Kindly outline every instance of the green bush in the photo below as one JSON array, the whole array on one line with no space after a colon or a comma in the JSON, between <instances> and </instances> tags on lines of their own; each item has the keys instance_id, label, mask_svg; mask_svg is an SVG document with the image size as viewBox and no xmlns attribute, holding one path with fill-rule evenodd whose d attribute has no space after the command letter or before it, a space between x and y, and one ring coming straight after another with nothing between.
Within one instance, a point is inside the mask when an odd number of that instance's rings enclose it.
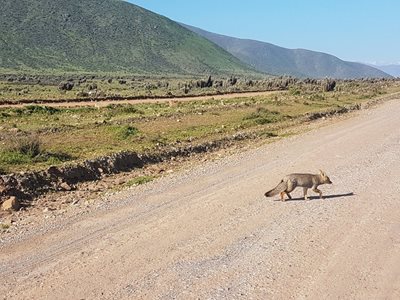
<instances>
[{"instance_id":1,"label":"green bush","mask_svg":"<svg viewBox=\"0 0 400 300\"><path fill-rule=\"evenodd\" d=\"M29 156L18 152L8 151L2 151L4 152L0 152L0 163L3 165L18 165L28 163L33 159ZM5 173L5 170L2 170L2 173Z\"/></svg>"},{"instance_id":2,"label":"green bush","mask_svg":"<svg viewBox=\"0 0 400 300\"><path fill-rule=\"evenodd\" d=\"M18 136L12 141L10 146L8 150L12 152L26 156L30 158L33 158L37 156L41 153L41 144L38 136L36 135L30 134L32 135L26 135Z\"/></svg>"},{"instance_id":3,"label":"green bush","mask_svg":"<svg viewBox=\"0 0 400 300\"><path fill-rule=\"evenodd\" d=\"M35 136L24 136L15 138L6 148L0 151L0 174L5 174L9 172L13 166L28 164L43 163L47 165L56 165L66 161L72 160L77 158L70 155L62 153L56 153L45 151L42 148L39 139Z\"/></svg>"},{"instance_id":4,"label":"green bush","mask_svg":"<svg viewBox=\"0 0 400 300\"><path fill-rule=\"evenodd\" d=\"M139 176L131 180L126 183L127 186L141 185L152 181L155 178L152 176Z\"/></svg>"},{"instance_id":5,"label":"green bush","mask_svg":"<svg viewBox=\"0 0 400 300\"><path fill-rule=\"evenodd\" d=\"M266 108L260 107L256 109L256 111L244 117L243 121L249 121L255 124L262 125L279 121L281 118L280 112L270 111Z\"/></svg>"},{"instance_id":6,"label":"green bush","mask_svg":"<svg viewBox=\"0 0 400 300\"><path fill-rule=\"evenodd\" d=\"M22 112L26 114L45 114L52 115L56 113L60 112L60 110L56 108L47 106L31 105L29 105L24 108Z\"/></svg>"},{"instance_id":7,"label":"green bush","mask_svg":"<svg viewBox=\"0 0 400 300\"><path fill-rule=\"evenodd\" d=\"M114 126L110 127L111 132L113 132L118 139L123 140L127 139L130 137L137 135L139 132L139 131L136 127L128 125L124 125L126 126Z\"/></svg>"}]
</instances>

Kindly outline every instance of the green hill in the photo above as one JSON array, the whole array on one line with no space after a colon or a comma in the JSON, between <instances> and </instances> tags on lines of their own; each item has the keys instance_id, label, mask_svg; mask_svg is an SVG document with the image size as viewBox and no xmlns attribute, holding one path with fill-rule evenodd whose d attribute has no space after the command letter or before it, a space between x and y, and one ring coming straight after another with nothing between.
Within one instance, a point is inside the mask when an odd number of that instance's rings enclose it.
<instances>
[{"instance_id":1,"label":"green hill","mask_svg":"<svg viewBox=\"0 0 400 300\"><path fill-rule=\"evenodd\" d=\"M242 61L252 66L259 71L277 75L289 75L297 77L303 77L322 78L326 77L339 78L387 77L391 76L380 70L363 64L345 61L341 60L335 56L324 53L301 49L289 49L281 47L268 43L252 40L236 38L217 34L205 31L201 29L187 25L181 24L183 26L210 40L229 52Z\"/></svg>"},{"instance_id":2,"label":"green hill","mask_svg":"<svg viewBox=\"0 0 400 300\"><path fill-rule=\"evenodd\" d=\"M251 68L221 48L169 19L129 3L117 0L2 0L0 14L0 71L68 72L112 72L156 75L177 74L240 74L254 72Z\"/></svg>"}]
</instances>

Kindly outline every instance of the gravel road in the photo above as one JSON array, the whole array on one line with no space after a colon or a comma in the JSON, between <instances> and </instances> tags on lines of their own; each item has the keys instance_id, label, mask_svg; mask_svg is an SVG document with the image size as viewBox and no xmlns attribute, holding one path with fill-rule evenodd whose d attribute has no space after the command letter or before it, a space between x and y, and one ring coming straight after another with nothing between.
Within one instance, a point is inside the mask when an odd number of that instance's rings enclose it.
<instances>
[{"instance_id":1,"label":"gravel road","mask_svg":"<svg viewBox=\"0 0 400 300\"><path fill-rule=\"evenodd\" d=\"M20 239L5 241L0 245L0 298L7 299L400 299L400 100L393 100L373 109L362 111L353 118L344 120L237 155L204 164L200 167L152 182L144 187L120 194L120 201L77 218L60 220L51 226L38 227L35 233ZM301 200L302 189L295 190L293 201L279 202L277 198L264 198L264 192L275 186L285 174L295 172L316 172L322 168L335 184L320 186L327 198L322 200L315 196L309 201Z\"/></svg>"}]
</instances>

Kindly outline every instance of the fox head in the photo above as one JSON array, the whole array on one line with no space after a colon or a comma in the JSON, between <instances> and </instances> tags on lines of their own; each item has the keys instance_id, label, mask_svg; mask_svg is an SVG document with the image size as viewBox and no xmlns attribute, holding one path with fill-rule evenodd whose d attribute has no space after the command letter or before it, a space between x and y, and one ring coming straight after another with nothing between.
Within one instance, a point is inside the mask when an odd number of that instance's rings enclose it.
<instances>
[{"instance_id":1,"label":"fox head","mask_svg":"<svg viewBox=\"0 0 400 300\"><path fill-rule=\"evenodd\" d=\"M319 169L320 173L319 174L322 182L320 183L328 184L332 184L331 180L330 179L326 174L324 171L320 170Z\"/></svg>"}]
</instances>

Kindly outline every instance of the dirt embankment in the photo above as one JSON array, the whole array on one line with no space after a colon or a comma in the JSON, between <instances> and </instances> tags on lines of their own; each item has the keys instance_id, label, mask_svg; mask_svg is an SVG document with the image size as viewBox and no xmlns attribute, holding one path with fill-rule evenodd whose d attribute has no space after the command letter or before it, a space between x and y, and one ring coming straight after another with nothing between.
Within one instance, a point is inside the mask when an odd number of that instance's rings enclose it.
<instances>
[{"instance_id":1,"label":"dirt embankment","mask_svg":"<svg viewBox=\"0 0 400 300\"><path fill-rule=\"evenodd\" d=\"M22 201L25 205L29 205L29 201L42 194L51 191L62 191L74 189L76 184L88 181L100 180L105 175L113 174L130 171L136 168L141 168L146 165L155 164L178 157L187 157L194 154L214 151L221 148L228 147L238 141L246 139L256 138L256 135L246 134L235 134L235 135L218 140L195 145L190 145L183 147L163 150L159 152L144 154L138 154L134 152L122 152L99 158L85 161L81 163L58 167L51 167L43 171L23 172L15 174L0 175L0 206L3 198L12 197L16 197Z\"/></svg>"},{"instance_id":2,"label":"dirt embankment","mask_svg":"<svg viewBox=\"0 0 400 300\"><path fill-rule=\"evenodd\" d=\"M83 182L100 180L107 175L130 171L137 168L141 168L146 165L155 164L180 157L188 157L194 154L210 152L229 147L240 141L260 138L256 133L239 133L209 142L194 145L190 144L179 147L166 148L154 153L140 154L128 151L114 154L85 161L81 163L74 164L58 167L51 167L46 170L40 171L23 172L14 174L0 175L0 207L4 201L15 198L18 203L17 207L25 206L29 206L30 202L38 196L49 192L64 191L68 191L76 189L76 185ZM369 106L372 102L363 106L357 104L321 112L306 114L299 123L340 115Z\"/></svg>"}]
</instances>

